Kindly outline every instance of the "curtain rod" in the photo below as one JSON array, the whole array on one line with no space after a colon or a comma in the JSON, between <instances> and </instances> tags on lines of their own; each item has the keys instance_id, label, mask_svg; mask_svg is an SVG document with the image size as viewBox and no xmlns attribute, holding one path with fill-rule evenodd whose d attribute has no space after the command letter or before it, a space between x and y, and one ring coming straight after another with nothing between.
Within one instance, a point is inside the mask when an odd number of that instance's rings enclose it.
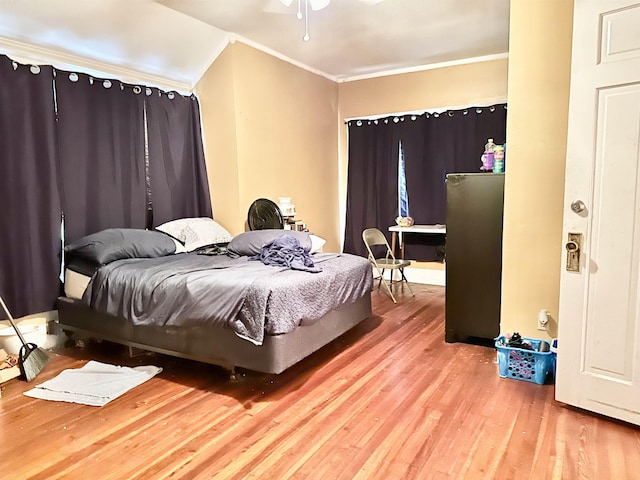
<instances>
[{"instance_id":1,"label":"curtain rod","mask_svg":"<svg viewBox=\"0 0 640 480\"><path fill-rule=\"evenodd\" d=\"M355 120L373 120L390 117L412 115L421 115L427 113L439 113L450 110L456 110L475 107L488 107L495 104L502 103L507 103L507 99L501 97L489 100L485 100L462 106L457 106L437 107L430 109L423 109L410 111L391 113L381 114L359 117L352 117L344 119L344 123Z\"/></svg>"}]
</instances>

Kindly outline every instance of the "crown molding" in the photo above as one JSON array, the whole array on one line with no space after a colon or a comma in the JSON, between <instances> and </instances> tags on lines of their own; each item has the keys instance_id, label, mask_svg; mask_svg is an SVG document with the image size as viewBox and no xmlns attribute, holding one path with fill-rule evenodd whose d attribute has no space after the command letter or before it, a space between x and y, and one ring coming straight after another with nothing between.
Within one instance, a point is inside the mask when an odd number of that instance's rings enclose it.
<instances>
[{"instance_id":1,"label":"crown molding","mask_svg":"<svg viewBox=\"0 0 640 480\"><path fill-rule=\"evenodd\" d=\"M508 52L503 53L457 60L404 68L384 71L373 73L354 76L349 76L337 78L337 83L343 83L362 80L395 75L410 73L461 65L504 59L508 59Z\"/></svg>"},{"instance_id":2,"label":"crown molding","mask_svg":"<svg viewBox=\"0 0 640 480\"><path fill-rule=\"evenodd\" d=\"M270 55L293 65L297 67L328 79L334 82L338 82L338 78L304 64L256 42L237 35L232 35L230 38L230 42L238 41Z\"/></svg>"},{"instance_id":3,"label":"crown molding","mask_svg":"<svg viewBox=\"0 0 640 480\"><path fill-rule=\"evenodd\" d=\"M238 41L242 43L295 66L338 83L343 83L360 80L423 71L441 68L497 60L508 58L508 52L503 53L457 60L404 68L383 71L361 75L340 77L318 70L284 55L261 44L235 34L229 34L228 40L230 44ZM220 52L216 53L211 62L215 59Z\"/></svg>"},{"instance_id":4,"label":"crown molding","mask_svg":"<svg viewBox=\"0 0 640 480\"><path fill-rule=\"evenodd\" d=\"M191 94L193 90L193 85L187 82L182 82L143 72L134 69L92 59L71 53L35 45L0 36L0 51L20 63L33 64L50 64L57 68L85 73L99 77L114 77L123 82L155 87L165 90L174 90L183 94Z\"/></svg>"},{"instance_id":5,"label":"crown molding","mask_svg":"<svg viewBox=\"0 0 640 480\"><path fill-rule=\"evenodd\" d=\"M50 64L58 68L81 72L100 77L114 77L124 82L156 87L165 90L174 90L184 94L191 94L196 84L215 60L229 44L238 41L297 67L337 83L345 83L355 81L423 71L441 68L508 58L508 53L504 53L411 67L353 76L339 77L325 73L293 59L263 45L243 37L233 34L229 34L225 42L221 42L212 52L206 66L192 82L185 82L169 79L165 77L144 72L131 68L93 59L68 52L39 46L0 36L0 50L13 59L22 63L33 64Z\"/></svg>"},{"instance_id":6,"label":"crown molding","mask_svg":"<svg viewBox=\"0 0 640 480\"><path fill-rule=\"evenodd\" d=\"M194 78L193 83L191 89L192 91L218 57L226 48L229 44L234 42L235 40L232 34L228 34L225 39L213 48L212 47L211 53L207 62Z\"/></svg>"}]
</instances>

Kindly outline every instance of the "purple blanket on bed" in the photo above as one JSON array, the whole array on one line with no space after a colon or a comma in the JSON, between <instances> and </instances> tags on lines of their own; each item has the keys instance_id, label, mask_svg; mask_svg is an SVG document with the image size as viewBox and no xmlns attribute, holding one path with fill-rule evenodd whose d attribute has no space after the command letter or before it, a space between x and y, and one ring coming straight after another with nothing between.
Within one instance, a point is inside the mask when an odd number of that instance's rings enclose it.
<instances>
[{"instance_id":1,"label":"purple blanket on bed","mask_svg":"<svg viewBox=\"0 0 640 480\"><path fill-rule=\"evenodd\" d=\"M309 252L302 247L298 239L289 235L283 234L277 238L271 243L263 247L260 253L249 258L252 260L259 260L266 265L285 267L295 270L305 271L313 273L318 273L323 270L315 265Z\"/></svg>"}]
</instances>

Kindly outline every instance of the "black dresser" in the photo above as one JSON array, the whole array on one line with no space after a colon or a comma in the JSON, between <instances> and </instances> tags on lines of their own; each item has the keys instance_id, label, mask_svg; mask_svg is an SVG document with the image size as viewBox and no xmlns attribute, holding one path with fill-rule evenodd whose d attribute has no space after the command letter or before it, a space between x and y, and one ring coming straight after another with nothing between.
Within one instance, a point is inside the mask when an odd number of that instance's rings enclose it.
<instances>
[{"instance_id":1,"label":"black dresser","mask_svg":"<svg viewBox=\"0 0 640 480\"><path fill-rule=\"evenodd\" d=\"M446 181L446 277L445 340L449 342L490 343L500 333L500 320L504 183L504 174L485 173L449 174Z\"/></svg>"}]
</instances>

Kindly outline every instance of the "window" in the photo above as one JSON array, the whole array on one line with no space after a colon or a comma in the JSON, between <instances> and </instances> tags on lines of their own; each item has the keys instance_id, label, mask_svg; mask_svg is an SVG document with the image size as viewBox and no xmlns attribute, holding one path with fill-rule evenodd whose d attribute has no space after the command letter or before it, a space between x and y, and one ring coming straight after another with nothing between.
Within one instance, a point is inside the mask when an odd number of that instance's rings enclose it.
<instances>
[{"instance_id":1,"label":"window","mask_svg":"<svg viewBox=\"0 0 640 480\"><path fill-rule=\"evenodd\" d=\"M403 217L409 217L409 199L406 185L404 152L402 146L402 141L399 144L398 173L398 216Z\"/></svg>"}]
</instances>

